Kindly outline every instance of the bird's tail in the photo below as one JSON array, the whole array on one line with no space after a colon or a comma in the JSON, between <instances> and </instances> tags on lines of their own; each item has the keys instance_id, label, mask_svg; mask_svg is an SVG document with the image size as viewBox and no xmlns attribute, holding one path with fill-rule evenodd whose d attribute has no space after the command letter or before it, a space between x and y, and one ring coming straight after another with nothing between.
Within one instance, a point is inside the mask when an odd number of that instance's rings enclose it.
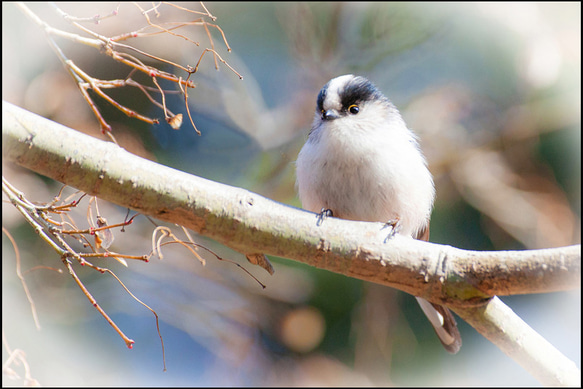
<instances>
[{"instance_id":1,"label":"bird's tail","mask_svg":"<svg viewBox=\"0 0 583 389\"><path fill-rule=\"evenodd\" d=\"M431 303L421 298L417 297L417 300L425 314L431 323L439 339L447 351L453 354L458 352L462 345L461 336L457 328L457 324L450 310L443 306Z\"/></svg>"}]
</instances>

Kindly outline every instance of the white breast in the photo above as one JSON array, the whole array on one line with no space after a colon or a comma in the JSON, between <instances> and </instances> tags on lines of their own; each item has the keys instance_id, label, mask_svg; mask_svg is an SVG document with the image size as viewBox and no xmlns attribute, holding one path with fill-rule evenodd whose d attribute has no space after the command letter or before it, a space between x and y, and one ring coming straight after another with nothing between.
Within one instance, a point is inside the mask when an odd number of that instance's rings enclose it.
<instances>
[{"instance_id":1,"label":"white breast","mask_svg":"<svg viewBox=\"0 0 583 389\"><path fill-rule=\"evenodd\" d=\"M434 195L433 181L413 136L400 119L392 124L393 130L380 129L379 123L363 123L362 117L344 118L327 123L313 131L297 158L297 180L299 196L304 208L314 212L320 212L323 208L332 210L335 217L356 220L385 222L399 218L402 235L413 236L426 225L431 212ZM350 124L345 120L359 118ZM367 128L366 134L360 130ZM371 133L370 128L377 129Z\"/></svg>"}]
</instances>

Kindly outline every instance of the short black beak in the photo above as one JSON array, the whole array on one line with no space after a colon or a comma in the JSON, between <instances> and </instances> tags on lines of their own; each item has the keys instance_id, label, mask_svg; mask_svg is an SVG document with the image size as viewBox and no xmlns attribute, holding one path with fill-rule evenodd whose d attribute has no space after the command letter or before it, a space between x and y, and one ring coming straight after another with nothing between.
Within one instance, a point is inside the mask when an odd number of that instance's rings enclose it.
<instances>
[{"instance_id":1,"label":"short black beak","mask_svg":"<svg viewBox=\"0 0 583 389\"><path fill-rule=\"evenodd\" d=\"M327 111L322 111L322 119L327 121L329 120L333 120L339 118L339 115L333 110L325 110Z\"/></svg>"}]
</instances>

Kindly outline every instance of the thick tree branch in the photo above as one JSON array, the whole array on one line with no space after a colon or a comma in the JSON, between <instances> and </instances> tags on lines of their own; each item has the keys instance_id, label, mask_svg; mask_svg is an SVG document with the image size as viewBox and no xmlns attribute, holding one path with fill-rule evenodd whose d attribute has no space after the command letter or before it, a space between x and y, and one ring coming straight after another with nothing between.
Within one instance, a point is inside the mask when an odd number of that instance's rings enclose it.
<instances>
[{"instance_id":1,"label":"thick tree branch","mask_svg":"<svg viewBox=\"0 0 583 389\"><path fill-rule=\"evenodd\" d=\"M580 246L541 250L482 252L462 250L448 246L416 241L398 236L385 243L389 230L381 223L356 222L330 218L317 227L315 214L278 203L251 192L200 178L138 157L109 142L103 142L3 102L3 157L29 169L101 198L159 219L182 225L246 254L263 253L289 258L352 277L387 285L436 302L465 305L497 295L552 292L577 288L580 283Z\"/></svg>"},{"instance_id":2,"label":"thick tree branch","mask_svg":"<svg viewBox=\"0 0 583 389\"><path fill-rule=\"evenodd\" d=\"M210 181L163 166L128 153L117 145L95 139L3 102L3 157L22 166L98 197L162 220L182 225L246 254L264 253L292 259L317 267L368 281L390 286L431 301L447 305L510 355L516 355L503 347L508 341L504 325L487 319L488 306L500 307L498 300L491 300L491 296L568 290L580 287L581 258L580 245L544 250L481 252L462 250L447 246L418 241L396 235L385 244L389 230L381 223L356 222L330 218L317 227L315 214L278 203L251 192ZM545 384L576 384L577 367L564 374L544 374ZM540 371L544 368L531 361L538 358L531 358L522 365ZM530 334L527 325L523 331L518 317L514 322L524 334ZM505 313L499 310L501 316L496 319L504 322ZM492 327L498 335L490 336Z\"/></svg>"},{"instance_id":3,"label":"thick tree branch","mask_svg":"<svg viewBox=\"0 0 583 389\"><path fill-rule=\"evenodd\" d=\"M462 309L453 308L456 313L485 337L498 346L503 352L516 361L544 385L553 386L580 386L581 374L575 363L568 359L528 325L498 298L494 297L488 303L478 307L470 307Z\"/></svg>"}]
</instances>

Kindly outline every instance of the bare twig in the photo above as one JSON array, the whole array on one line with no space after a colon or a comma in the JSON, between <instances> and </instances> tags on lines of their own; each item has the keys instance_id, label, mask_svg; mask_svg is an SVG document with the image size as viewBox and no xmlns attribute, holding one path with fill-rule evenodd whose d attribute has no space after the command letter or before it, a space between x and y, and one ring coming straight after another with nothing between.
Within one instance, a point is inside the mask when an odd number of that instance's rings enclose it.
<instances>
[{"instance_id":1,"label":"bare twig","mask_svg":"<svg viewBox=\"0 0 583 389\"><path fill-rule=\"evenodd\" d=\"M112 37L102 35L83 25L84 22L99 23L108 18L119 16L119 6L110 13L104 16L97 15L90 17L77 17L70 15L53 3L53 8L74 27L92 38L87 38L51 27L34 13L23 3L17 3L17 7L44 30L48 38L49 43L69 73L75 80L84 98L99 122L102 133L107 135L112 141L116 142L111 126L102 115L87 91L92 90L100 97L129 117L136 118L150 124L159 124L158 119L145 116L119 103L105 93L103 89L131 86L137 87L157 106L163 109L165 119L173 129L179 129L182 123L182 114L173 114L166 107L165 94L173 92L161 89L157 79L167 80L177 85L180 92L184 94L185 108L195 131L200 134L192 119L188 105L187 89L196 87L190 79L190 75L196 72L204 55L212 51L216 70L220 61L242 80L242 76L217 53L209 27L215 28L220 33L227 50L231 51L224 32L218 25L207 22L204 18L216 19L201 2L204 12L191 10L171 3L161 2L146 10L135 4L145 19L147 25L137 30ZM204 49L196 66L182 65L121 42L132 39L164 34L183 39L197 46L200 44L192 40L178 30L201 25L208 37L210 48ZM90 76L75 64L73 60L66 57L53 37L63 38L95 48L117 62L129 67L131 71L126 80L101 80ZM179 22L175 21L162 23L154 23L149 15L153 13L159 18L161 6L169 6L188 14L203 15L193 21ZM128 51L157 63L169 65L175 69L185 72L187 76L183 77L146 64ZM134 71L142 72L152 79L155 89L130 78ZM145 90L156 90L161 94L162 103L158 102Z\"/></svg>"},{"instance_id":2,"label":"bare twig","mask_svg":"<svg viewBox=\"0 0 583 389\"><path fill-rule=\"evenodd\" d=\"M19 349L13 349L9 346L3 328L2 331L2 342L8 356L8 358L3 362L2 369L3 377L6 376L10 378L21 378L12 367L12 365L22 365L24 370L24 379L23 386L28 386L33 387L40 386L40 384L36 379L32 377L30 368L26 358L26 355L24 351Z\"/></svg>"},{"instance_id":3,"label":"bare twig","mask_svg":"<svg viewBox=\"0 0 583 389\"><path fill-rule=\"evenodd\" d=\"M95 251L92 245L84 238L87 243L95 252L89 253L80 253L74 250L65 240L63 235L71 235L80 236L84 234L93 235L98 231L108 231L112 228L129 225L133 222L133 218L119 224L110 226L92 227L85 230L76 229L68 231L62 229L62 225L70 225L74 227L74 223L60 223L51 219L50 213L61 215L79 204L79 199L67 204L56 205L56 201L61 197L62 189L51 204L37 205L32 203L19 191L15 188L3 177L2 182L2 190L4 194L47 244L52 247L61 258L69 273L90 302L122 338L130 349L134 341L127 337L100 306L78 277L70 262L70 258L74 258L83 266L88 266L101 273L108 272L121 283L123 287L127 289L115 274L108 269L96 266L86 260L87 258L106 257L138 259L148 261L147 256L133 256L109 252L100 253ZM36 313L36 309L20 270L20 255L16 244L9 233L3 228L15 248L17 263L17 275L21 280L32 309L35 323L39 329L40 327ZM144 305L140 300L130 293L134 299ZM157 322L158 317L155 313Z\"/></svg>"},{"instance_id":4,"label":"bare twig","mask_svg":"<svg viewBox=\"0 0 583 389\"><path fill-rule=\"evenodd\" d=\"M128 348L132 348L135 342L131 339L127 337L115 323L100 306L78 277L72 267L70 262L65 255L62 260L71 275L79 287L83 292L90 302L93 305L125 342Z\"/></svg>"},{"instance_id":5,"label":"bare twig","mask_svg":"<svg viewBox=\"0 0 583 389\"><path fill-rule=\"evenodd\" d=\"M22 284L23 288L31 309L34 322L37 329L40 330L41 328L36 309L32 296L24 279L23 274L21 271L21 260L20 253L18 247L11 234L3 226L2 228L3 233L7 236L11 243L15 252L16 266L16 273Z\"/></svg>"},{"instance_id":6,"label":"bare twig","mask_svg":"<svg viewBox=\"0 0 583 389\"><path fill-rule=\"evenodd\" d=\"M241 265L233 261L223 258L211 250L193 241L189 234L187 234L188 241L180 240L168 227L157 227L152 236L152 251L150 255L158 255L161 260L163 257L161 247L170 244L179 244L186 248L204 265L207 262L192 248L200 248L210 253L218 260L234 264L255 280L262 288L267 287ZM161 242L166 236L172 239L171 241ZM158 231L161 236L156 239ZM185 232L187 230L182 227Z\"/></svg>"}]
</instances>

